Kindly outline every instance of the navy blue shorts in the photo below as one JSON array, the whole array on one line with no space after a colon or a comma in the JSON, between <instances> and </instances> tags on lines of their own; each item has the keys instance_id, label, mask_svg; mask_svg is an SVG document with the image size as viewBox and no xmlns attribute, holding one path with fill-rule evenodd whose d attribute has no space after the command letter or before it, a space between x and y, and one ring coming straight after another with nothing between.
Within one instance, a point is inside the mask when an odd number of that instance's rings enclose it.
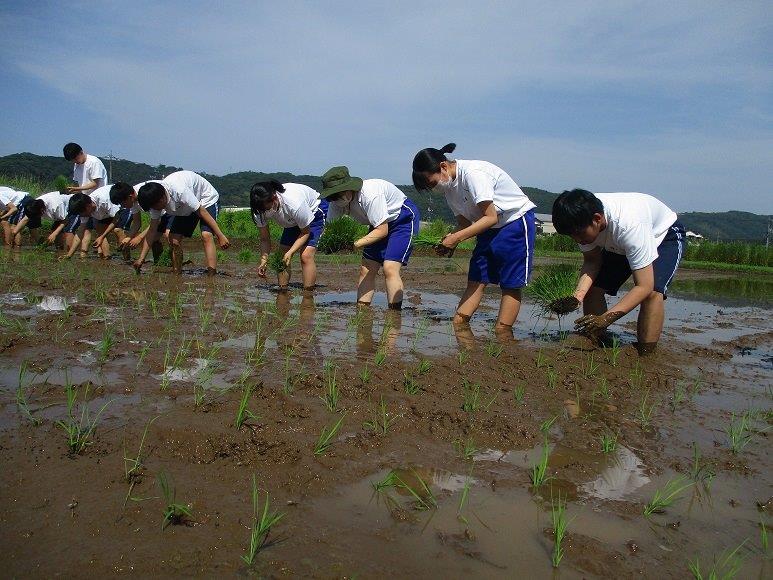
<instances>
[{"instance_id":1,"label":"navy blue shorts","mask_svg":"<svg viewBox=\"0 0 773 580\"><path fill-rule=\"evenodd\" d=\"M80 215L75 214L68 214L64 221L65 224L62 232L71 234L76 232L80 225L81 221Z\"/></svg>"},{"instance_id":2,"label":"navy blue shorts","mask_svg":"<svg viewBox=\"0 0 773 580\"><path fill-rule=\"evenodd\" d=\"M666 236L657 249L658 257L653 263L654 277L654 290L662 294L666 299L668 287L676 272L686 249L687 241L684 226L677 220L669 229ZM601 268L594 282L594 286L601 288L609 295L615 296L625 281L630 277L632 272L626 256L602 250L602 263Z\"/></svg>"},{"instance_id":3,"label":"navy blue shorts","mask_svg":"<svg viewBox=\"0 0 773 580\"><path fill-rule=\"evenodd\" d=\"M174 216L169 227L170 234L174 234L181 235L185 237L191 237L197 225L199 226L201 232L212 232L211 228L202 222L200 222L200 218L198 212L194 212L186 216ZM217 202L205 208L205 209L216 221L219 213L219 202Z\"/></svg>"},{"instance_id":4,"label":"navy blue shorts","mask_svg":"<svg viewBox=\"0 0 773 580\"><path fill-rule=\"evenodd\" d=\"M413 236L418 234L420 225L420 215L418 207L407 197L402 206L399 216L394 220L388 223L388 233L385 238L365 248L362 254L363 258L383 264L384 261L392 261L399 262L403 265L407 265L413 248Z\"/></svg>"},{"instance_id":5,"label":"navy blue shorts","mask_svg":"<svg viewBox=\"0 0 773 580\"><path fill-rule=\"evenodd\" d=\"M527 285L531 276L536 232L534 210L529 210L526 214L500 228L492 228L483 232L477 236L476 245L469 263L468 281L478 282L486 284L497 284L503 289L519 289Z\"/></svg>"},{"instance_id":6,"label":"navy blue shorts","mask_svg":"<svg viewBox=\"0 0 773 580\"><path fill-rule=\"evenodd\" d=\"M34 198L26 194L17 205L17 210L15 213L8 217L8 223L12 225L17 225L26 214L26 206L34 201ZM40 226L40 219L34 220L34 218L30 216L28 228L35 229Z\"/></svg>"},{"instance_id":7,"label":"navy blue shorts","mask_svg":"<svg viewBox=\"0 0 773 580\"><path fill-rule=\"evenodd\" d=\"M159 220L159 223L156 229L157 233L164 234L170 227L175 217L169 214L163 214Z\"/></svg>"},{"instance_id":8,"label":"navy blue shorts","mask_svg":"<svg viewBox=\"0 0 773 580\"><path fill-rule=\"evenodd\" d=\"M321 200L320 205L315 212L314 218L309 227L309 238L305 246L317 247L320 238L325 226L328 209L328 202L325 200ZM279 244L290 248L300 235L300 228L296 227L284 228Z\"/></svg>"},{"instance_id":9,"label":"navy blue shorts","mask_svg":"<svg viewBox=\"0 0 773 580\"><path fill-rule=\"evenodd\" d=\"M126 208L121 208L116 214L115 218L116 228L129 231L134 217L130 209Z\"/></svg>"}]
</instances>

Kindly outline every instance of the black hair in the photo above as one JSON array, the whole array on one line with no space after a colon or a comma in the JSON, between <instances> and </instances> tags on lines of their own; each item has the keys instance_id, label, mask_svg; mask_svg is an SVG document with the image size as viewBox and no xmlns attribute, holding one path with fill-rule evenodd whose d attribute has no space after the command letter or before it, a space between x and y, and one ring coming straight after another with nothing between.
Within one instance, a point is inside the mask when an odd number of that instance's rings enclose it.
<instances>
[{"instance_id":1,"label":"black hair","mask_svg":"<svg viewBox=\"0 0 773 580\"><path fill-rule=\"evenodd\" d=\"M159 200L163 199L166 192L165 188L159 183L155 182L145 183L139 190L137 197L140 207L146 212L150 210L151 206L155 205Z\"/></svg>"},{"instance_id":2,"label":"black hair","mask_svg":"<svg viewBox=\"0 0 773 580\"><path fill-rule=\"evenodd\" d=\"M552 206L552 213L553 225L558 233L568 235L575 234L592 224L594 215L598 213L603 215L604 210L603 203L591 192L581 189L574 189L570 191L565 191L557 197Z\"/></svg>"},{"instance_id":3,"label":"black hair","mask_svg":"<svg viewBox=\"0 0 773 580\"><path fill-rule=\"evenodd\" d=\"M426 190L430 189L426 176L440 171L440 163L449 161L445 154L454 152L456 147L456 143L449 143L440 149L430 148L425 148L418 152L414 158L412 167L413 171L412 177L414 185L417 190Z\"/></svg>"},{"instance_id":4,"label":"black hair","mask_svg":"<svg viewBox=\"0 0 773 580\"><path fill-rule=\"evenodd\" d=\"M120 205L130 197L134 191L132 186L125 182L116 182L111 188L109 194L110 201L115 205Z\"/></svg>"},{"instance_id":5,"label":"black hair","mask_svg":"<svg viewBox=\"0 0 773 580\"><path fill-rule=\"evenodd\" d=\"M42 215L45 208L45 205L43 201L39 199L34 199L31 201L27 202L24 208L25 214L31 217L36 217Z\"/></svg>"},{"instance_id":6,"label":"black hair","mask_svg":"<svg viewBox=\"0 0 773 580\"><path fill-rule=\"evenodd\" d=\"M83 150L81 146L76 143L71 142L66 144L63 148L63 152L64 158L68 161L73 161Z\"/></svg>"},{"instance_id":7,"label":"black hair","mask_svg":"<svg viewBox=\"0 0 773 580\"><path fill-rule=\"evenodd\" d=\"M258 182L251 187L250 194L250 205L252 213L255 217L259 215L262 219L265 212L264 207L266 203L272 200L275 193L285 191L284 186L279 182L275 180L268 180L270 181Z\"/></svg>"},{"instance_id":8,"label":"black hair","mask_svg":"<svg viewBox=\"0 0 773 580\"><path fill-rule=\"evenodd\" d=\"M73 194L68 203L68 214L74 214L81 215L85 210L88 205L92 200L87 194L82 193L78 192Z\"/></svg>"}]
</instances>

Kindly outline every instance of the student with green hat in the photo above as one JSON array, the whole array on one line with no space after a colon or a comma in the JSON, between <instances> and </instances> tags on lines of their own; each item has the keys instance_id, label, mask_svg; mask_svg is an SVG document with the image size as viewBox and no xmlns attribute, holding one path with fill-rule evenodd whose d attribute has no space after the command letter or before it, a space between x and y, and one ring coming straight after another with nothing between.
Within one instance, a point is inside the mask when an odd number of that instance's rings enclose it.
<instances>
[{"instance_id":1,"label":"student with green hat","mask_svg":"<svg viewBox=\"0 0 773 580\"><path fill-rule=\"evenodd\" d=\"M361 269L358 283L357 302L361 305L370 305L375 291L375 278L383 266L389 309L401 310L403 294L403 284L400 273L401 267L407 264L413 247L412 238L419 230L420 213L415 204L392 183L379 179L363 179L351 176L347 167L338 166L330 169L322 176L323 188L321 196L329 202L328 221L333 220L346 214L358 222L369 226L369 233L355 241L354 247L363 249Z\"/></svg>"}]
</instances>

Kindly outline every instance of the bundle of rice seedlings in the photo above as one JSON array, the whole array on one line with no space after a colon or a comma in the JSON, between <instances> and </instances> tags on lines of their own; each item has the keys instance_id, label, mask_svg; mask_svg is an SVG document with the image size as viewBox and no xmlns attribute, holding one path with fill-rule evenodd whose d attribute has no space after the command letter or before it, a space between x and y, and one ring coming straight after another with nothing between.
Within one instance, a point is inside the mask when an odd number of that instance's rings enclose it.
<instances>
[{"instance_id":1,"label":"bundle of rice seedlings","mask_svg":"<svg viewBox=\"0 0 773 580\"><path fill-rule=\"evenodd\" d=\"M288 269L287 265L284 261L283 257L284 255L281 251L277 250L277 251L272 252L269 256L267 265L269 269L277 274L277 275L287 270Z\"/></svg>"},{"instance_id":2,"label":"bundle of rice seedlings","mask_svg":"<svg viewBox=\"0 0 773 580\"><path fill-rule=\"evenodd\" d=\"M54 179L53 184L54 189L62 193L67 193L67 189L73 182L64 175L59 175Z\"/></svg>"},{"instance_id":3,"label":"bundle of rice seedlings","mask_svg":"<svg viewBox=\"0 0 773 580\"><path fill-rule=\"evenodd\" d=\"M577 309L579 303L573 295L578 281L578 273L576 267L564 264L558 264L547 267L544 272L533 279L527 287L527 291L536 302L543 315L554 314L562 316Z\"/></svg>"},{"instance_id":4,"label":"bundle of rice seedlings","mask_svg":"<svg viewBox=\"0 0 773 580\"><path fill-rule=\"evenodd\" d=\"M432 232L421 231L414 237L413 242L415 246L431 247L432 248L437 247L440 243L443 236L432 233Z\"/></svg>"}]
</instances>

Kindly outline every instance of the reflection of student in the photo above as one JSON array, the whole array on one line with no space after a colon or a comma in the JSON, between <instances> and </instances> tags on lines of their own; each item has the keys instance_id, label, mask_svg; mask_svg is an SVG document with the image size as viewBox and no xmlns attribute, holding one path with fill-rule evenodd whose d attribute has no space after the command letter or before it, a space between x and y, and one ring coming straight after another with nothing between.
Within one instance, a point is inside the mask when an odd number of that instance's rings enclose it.
<instances>
[{"instance_id":1,"label":"reflection of student","mask_svg":"<svg viewBox=\"0 0 773 580\"><path fill-rule=\"evenodd\" d=\"M442 239L438 254L447 254L463 241L475 237L476 245L470 260L467 286L457 308L453 323L462 324L467 323L479 306L487 284L499 284L502 294L496 330L510 333L519 313L522 297L522 288L527 285L532 271L533 253L536 232L534 212L535 205L506 172L489 162L476 160L451 160L445 155L454 151L456 144L449 144L440 149L427 148L418 152L413 161L413 180L417 189L438 191L443 194L457 221L457 227Z\"/></svg>"},{"instance_id":2,"label":"reflection of student","mask_svg":"<svg viewBox=\"0 0 773 580\"><path fill-rule=\"evenodd\" d=\"M389 309L401 310L403 295L403 282L400 274L401 266L407 265L413 247L412 238L419 230L419 210L394 184L378 179L363 179L350 176L347 167L341 166L330 169L322 176L323 186L322 196L331 203L328 216L329 221L346 214L370 228L369 233L354 242L354 248L363 248L361 269L358 283L357 302L368 306L372 301L375 290L375 278L383 266Z\"/></svg>"},{"instance_id":3,"label":"reflection of student","mask_svg":"<svg viewBox=\"0 0 773 580\"><path fill-rule=\"evenodd\" d=\"M664 303L669 285L677 270L686 247L685 231L675 212L654 197L640 193L592 193L578 188L561 194L555 201L553 207L553 221L557 232L571 236L579 245L583 253L583 263L578 284L574 294L576 308L582 302L584 316L577 320L576 327L580 332L596 336L617 320L640 305L637 326L638 349L642 353L653 351L661 334L664 320ZM613 306L608 309L605 294L616 296L620 287L632 274L635 285Z\"/></svg>"},{"instance_id":4,"label":"reflection of student","mask_svg":"<svg viewBox=\"0 0 773 580\"><path fill-rule=\"evenodd\" d=\"M283 288L287 287L291 273L290 266L293 254L300 252L302 275L304 289L311 290L315 286L317 273L315 257L318 242L324 229L328 206L327 201L319 199L319 193L310 187L300 184L290 183L282 184L274 180L254 184L251 189L250 200L252 219L260 231L261 249L261 261L258 267L258 276L265 278L268 259L271 248L271 240L268 225L270 219L284 228L279 244L287 270L279 274L279 285Z\"/></svg>"}]
</instances>

